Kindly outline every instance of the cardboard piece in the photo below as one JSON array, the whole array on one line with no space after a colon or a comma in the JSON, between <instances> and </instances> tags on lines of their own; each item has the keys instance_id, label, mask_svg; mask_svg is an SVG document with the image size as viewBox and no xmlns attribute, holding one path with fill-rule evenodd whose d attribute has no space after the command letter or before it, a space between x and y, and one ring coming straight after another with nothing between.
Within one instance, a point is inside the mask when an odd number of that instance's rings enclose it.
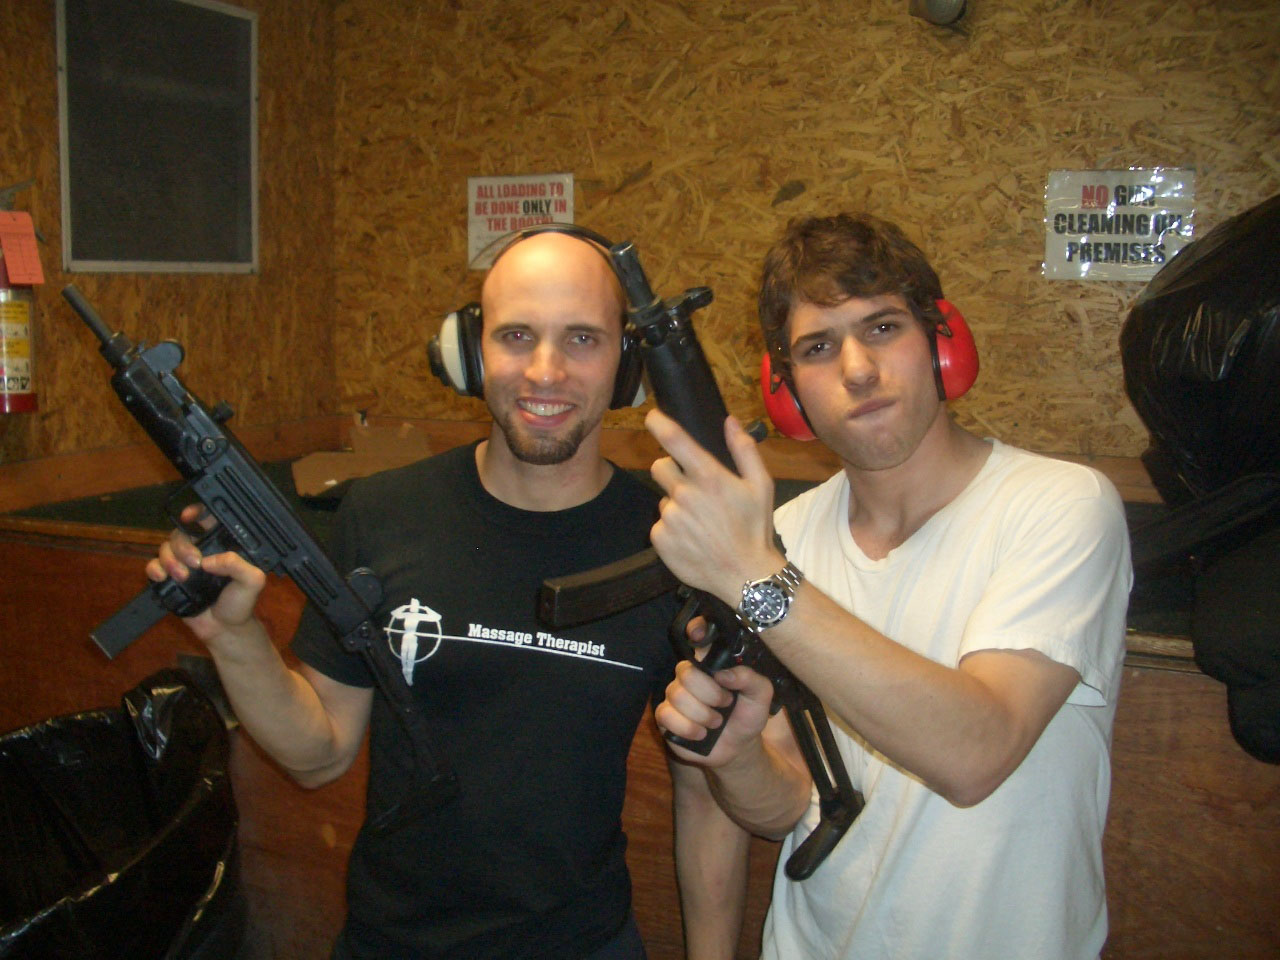
<instances>
[{"instance_id":1,"label":"cardboard piece","mask_svg":"<svg viewBox=\"0 0 1280 960\"><path fill-rule=\"evenodd\" d=\"M406 465L429 456L434 452L427 438L410 423L403 423L397 426L368 424L357 416L350 432L350 451L331 451L314 453L294 461L292 465L293 481L300 497L316 499L339 499L351 480L387 469Z\"/></svg>"}]
</instances>

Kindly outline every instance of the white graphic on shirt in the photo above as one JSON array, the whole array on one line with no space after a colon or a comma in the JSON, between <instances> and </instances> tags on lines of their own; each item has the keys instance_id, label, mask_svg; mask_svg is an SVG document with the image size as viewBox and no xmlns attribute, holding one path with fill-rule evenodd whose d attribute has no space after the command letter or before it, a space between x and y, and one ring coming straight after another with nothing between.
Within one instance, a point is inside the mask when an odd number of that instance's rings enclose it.
<instances>
[{"instance_id":1,"label":"white graphic on shirt","mask_svg":"<svg viewBox=\"0 0 1280 960\"><path fill-rule=\"evenodd\" d=\"M412 685L415 666L433 655L439 648L442 636L440 627L441 615L415 598L392 611L387 625L384 629L392 653L399 659L406 684ZM430 648L420 655L420 640L431 640ZM397 636L399 641L397 650Z\"/></svg>"},{"instance_id":2,"label":"white graphic on shirt","mask_svg":"<svg viewBox=\"0 0 1280 960\"><path fill-rule=\"evenodd\" d=\"M414 598L392 611L384 631L392 654L399 660L406 682L412 685L415 667L436 653L443 639L500 646L591 661L635 671L644 671L642 666L608 658L606 645L599 642L570 639L542 631L532 632L496 628L470 621L466 635L443 634L441 629L442 615Z\"/></svg>"}]
</instances>

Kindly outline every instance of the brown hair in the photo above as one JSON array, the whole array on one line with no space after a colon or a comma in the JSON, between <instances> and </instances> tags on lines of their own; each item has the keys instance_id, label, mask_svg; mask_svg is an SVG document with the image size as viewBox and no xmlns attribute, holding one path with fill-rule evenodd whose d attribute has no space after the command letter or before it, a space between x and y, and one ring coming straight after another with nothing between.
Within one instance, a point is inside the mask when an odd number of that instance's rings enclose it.
<instances>
[{"instance_id":1,"label":"brown hair","mask_svg":"<svg viewBox=\"0 0 1280 960\"><path fill-rule=\"evenodd\" d=\"M780 240L766 255L758 301L759 318L774 369L790 381L790 356L786 328L792 307L801 301L823 306L835 306L852 297L870 297L889 294L902 295L916 317L931 333L943 319L935 301L943 297L940 281L921 250L892 223L864 213L843 213L828 217L807 217L792 219Z\"/></svg>"}]
</instances>

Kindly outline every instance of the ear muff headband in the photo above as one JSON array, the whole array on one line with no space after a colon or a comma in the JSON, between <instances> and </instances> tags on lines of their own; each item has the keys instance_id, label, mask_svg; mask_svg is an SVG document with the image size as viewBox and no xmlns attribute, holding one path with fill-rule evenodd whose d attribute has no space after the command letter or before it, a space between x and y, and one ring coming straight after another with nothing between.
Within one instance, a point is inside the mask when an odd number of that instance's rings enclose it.
<instances>
[{"instance_id":1,"label":"ear muff headband","mask_svg":"<svg viewBox=\"0 0 1280 960\"><path fill-rule=\"evenodd\" d=\"M428 353L432 372L445 384L464 396L483 398L482 316L480 303L471 302L446 316L437 335L428 342ZM622 336L621 355L610 404L611 410L644 403L645 395L642 383L642 360L634 337L625 328ZM494 264L513 246L534 235L544 233L560 233L580 238L598 252L616 275L616 267L609 255L610 241L598 233L572 224L550 223L535 225L512 234L494 258Z\"/></svg>"},{"instance_id":2,"label":"ear muff headband","mask_svg":"<svg viewBox=\"0 0 1280 960\"><path fill-rule=\"evenodd\" d=\"M979 361L975 342L970 328L957 308L944 298L936 301L943 319L929 336L936 388L941 401L957 399L971 388L978 375ZM782 435L794 439L807 441L815 438L803 409L783 375L774 371L770 353L767 349L762 357L760 382L765 409L774 425Z\"/></svg>"}]
</instances>

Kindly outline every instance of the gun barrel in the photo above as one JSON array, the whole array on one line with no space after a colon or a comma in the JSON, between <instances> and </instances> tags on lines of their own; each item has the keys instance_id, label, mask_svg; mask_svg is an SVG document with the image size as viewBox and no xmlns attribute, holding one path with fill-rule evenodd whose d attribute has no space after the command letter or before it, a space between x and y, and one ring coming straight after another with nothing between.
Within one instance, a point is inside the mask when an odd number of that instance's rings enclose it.
<instances>
[{"instance_id":1,"label":"gun barrel","mask_svg":"<svg viewBox=\"0 0 1280 960\"><path fill-rule=\"evenodd\" d=\"M94 308L73 284L69 284L62 291L63 296L89 327L101 343L100 352L109 363L119 371L127 367L129 355L133 349L133 344L123 332L112 333Z\"/></svg>"},{"instance_id":2,"label":"gun barrel","mask_svg":"<svg viewBox=\"0 0 1280 960\"><path fill-rule=\"evenodd\" d=\"M637 253L633 242L627 241L610 247L610 256L614 263L625 294L633 312L646 311L656 306L661 310L661 304L655 295L639 262Z\"/></svg>"},{"instance_id":3,"label":"gun barrel","mask_svg":"<svg viewBox=\"0 0 1280 960\"><path fill-rule=\"evenodd\" d=\"M108 344L112 337L112 333L95 309L84 297L75 286L69 284L62 291L62 295L90 328L104 346Z\"/></svg>"}]
</instances>

